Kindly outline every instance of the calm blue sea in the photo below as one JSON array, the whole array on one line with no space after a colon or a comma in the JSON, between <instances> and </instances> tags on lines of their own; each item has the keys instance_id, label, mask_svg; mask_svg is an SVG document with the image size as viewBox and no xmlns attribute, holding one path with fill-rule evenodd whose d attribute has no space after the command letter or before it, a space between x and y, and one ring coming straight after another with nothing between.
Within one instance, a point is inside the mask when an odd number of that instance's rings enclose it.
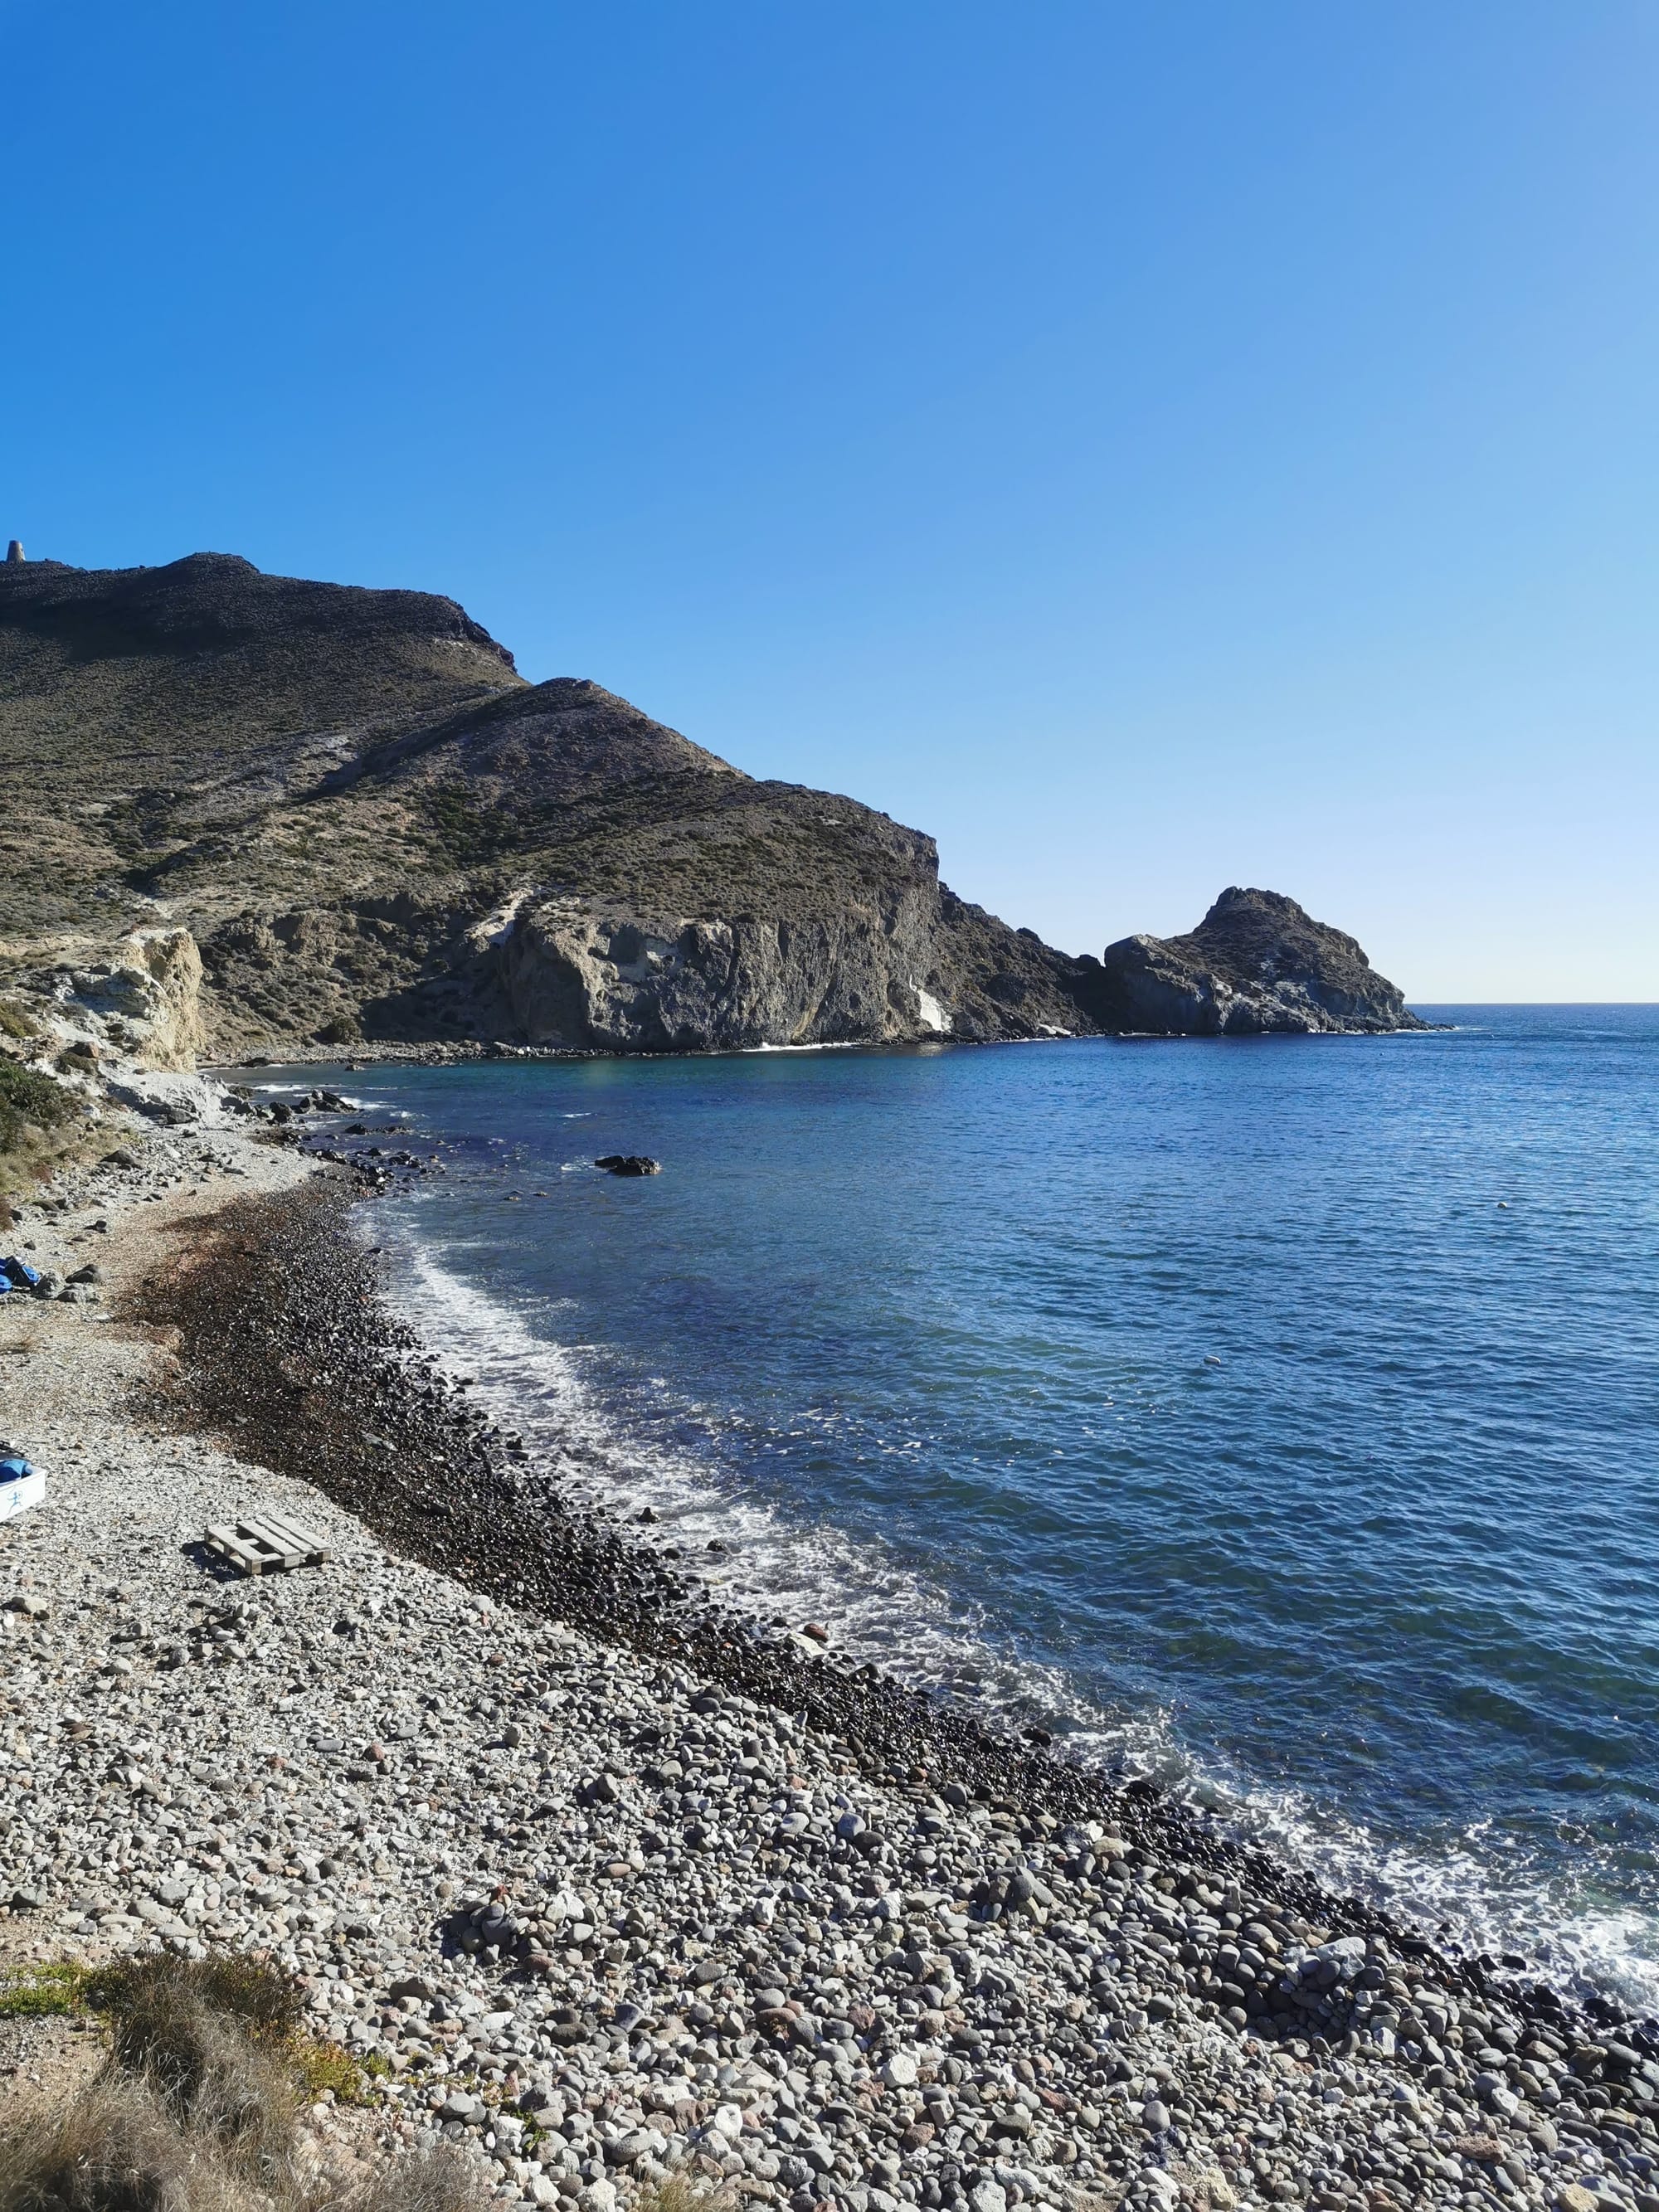
<instances>
[{"instance_id":1,"label":"calm blue sea","mask_svg":"<svg viewBox=\"0 0 1659 2212\"><path fill-rule=\"evenodd\" d=\"M1659 2003L1659 1008L1431 1008L1449 1030L1401 1038L1103 1042L375 1071L352 1079L368 1109L442 1145L447 1174L374 1217L396 1255L400 1298L446 1358L519 1426L568 1448L570 1480L636 1512L761 1612L829 1622L840 1645L1078 1737L1088 1756L1164 1776L1267 1841L1456 1934ZM612 1150L658 1156L659 1177L623 1182L590 1164Z\"/></svg>"}]
</instances>

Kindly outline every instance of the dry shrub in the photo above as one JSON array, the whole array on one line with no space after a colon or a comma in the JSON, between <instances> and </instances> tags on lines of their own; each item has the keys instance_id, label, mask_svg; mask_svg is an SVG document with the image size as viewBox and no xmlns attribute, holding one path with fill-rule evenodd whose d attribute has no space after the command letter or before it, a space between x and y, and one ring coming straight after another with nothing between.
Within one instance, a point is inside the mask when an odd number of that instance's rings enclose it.
<instances>
[{"instance_id":1,"label":"dry shrub","mask_svg":"<svg viewBox=\"0 0 1659 2212\"><path fill-rule=\"evenodd\" d=\"M305 1991L295 1976L262 1954L218 1954L199 1960L185 1960L167 1954L152 1954L122 1960L94 1974L88 1984L88 1999L95 2008L117 2017L137 2018L149 2006L171 2004L187 1996L216 2013L240 2021L250 2033L278 2040L296 2033L305 2016Z\"/></svg>"},{"instance_id":2,"label":"dry shrub","mask_svg":"<svg viewBox=\"0 0 1659 2212\"><path fill-rule=\"evenodd\" d=\"M239 2031L245 2039L276 2045L294 2036L303 2018L305 1997L295 1977L257 1954L223 1954L194 1961L161 1953L127 1959L92 1974L86 1985L86 2002L110 2021L113 2055L128 2069L150 2075L169 2097L191 2099L207 2057L199 2042L204 2025Z\"/></svg>"},{"instance_id":3,"label":"dry shrub","mask_svg":"<svg viewBox=\"0 0 1659 2212\"><path fill-rule=\"evenodd\" d=\"M66 2104L9 2113L0 2124L0 2212L252 2212L247 2199L210 2148L205 2152L187 2142L172 2116L145 2084L110 2075Z\"/></svg>"},{"instance_id":4,"label":"dry shrub","mask_svg":"<svg viewBox=\"0 0 1659 2212\"><path fill-rule=\"evenodd\" d=\"M289 2159L301 2085L289 2050L302 2014L303 1995L294 1978L258 1956L227 1956L192 1961L162 1954L131 1959L91 1976L86 1988L87 2002L109 2021L112 2057L117 2067L150 2083L181 2125L223 2146L247 2170L270 2175Z\"/></svg>"},{"instance_id":5,"label":"dry shrub","mask_svg":"<svg viewBox=\"0 0 1659 2212\"><path fill-rule=\"evenodd\" d=\"M489 2199L480 2172L446 2144L393 2158L342 2198L332 2200L317 2212L480 2212Z\"/></svg>"},{"instance_id":6,"label":"dry shrub","mask_svg":"<svg viewBox=\"0 0 1659 2212\"><path fill-rule=\"evenodd\" d=\"M64 2109L33 2109L0 2119L0 2212L487 2212L483 2176L447 2145L390 2159L366 2179L344 2187L306 2179L295 2116L319 2056L329 2052L302 2034L303 1992L295 1978L260 1957L224 1956L194 1961L155 1954L93 1971L42 1968L27 1979L30 2009L58 2009L78 1998L108 2022L111 2062L89 2090Z\"/></svg>"},{"instance_id":7,"label":"dry shrub","mask_svg":"<svg viewBox=\"0 0 1659 2212\"><path fill-rule=\"evenodd\" d=\"M730 2189L723 2185L711 2189L698 2186L684 2175L672 2175L641 2191L635 2200L634 2212L733 2212L737 2201Z\"/></svg>"},{"instance_id":8,"label":"dry shrub","mask_svg":"<svg viewBox=\"0 0 1659 2212\"><path fill-rule=\"evenodd\" d=\"M294 2124L299 2105L299 2087L292 2063L284 2054L252 2041L235 2023L210 2016L200 2045L203 2063L188 2104L179 2116L194 2136L217 2142L243 2171L270 2182L283 2172L294 2154Z\"/></svg>"}]
</instances>

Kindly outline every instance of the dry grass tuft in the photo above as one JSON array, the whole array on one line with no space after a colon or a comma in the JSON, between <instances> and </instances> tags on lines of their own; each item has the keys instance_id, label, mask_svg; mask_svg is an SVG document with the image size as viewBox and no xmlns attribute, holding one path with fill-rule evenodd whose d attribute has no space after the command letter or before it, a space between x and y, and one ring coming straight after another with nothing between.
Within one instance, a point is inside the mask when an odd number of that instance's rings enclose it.
<instances>
[{"instance_id":1,"label":"dry grass tuft","mask_svg":"<svg viewBox=\"0 0 1659 2212\"><path fill-rule=\"evenodd\" d=\"M85 2002L108 2019L113 2063L151 2085L182 2127L221 2146L246 2171L271 2179L292 2155L294 2120L303 2084L292 2050L304 2001L297 1981L268 1961L254 1956L222 1956L194 1962L155 1954L126 1960L88 1978Z\"/></svg>"},{"instance_id":2,"label":"dry grass tuft","mask_svg":"<svg viewBox=\"0 0 1659 2212\"><path fill-rule=\"evenodd\" d=\"M724 2185L712 2189L699 2187L684 2175L674 2175L641 2191L635 2200L634 2212L734 2212L736 2200L732 2191Z\"/></svg>"},{"instance_id":3,"label":"dry grass tuft","mask_svg":"<svg viewBox=\"0 0 1659 2212\"><path fill-rule=\"evenodd\" d=\"M179 2118L194 2137L219 2143L240 2169L270 2185L279 2179L294 2156L295 2124L301 2103L301 2086L289 2053L254 2041L235 2022L210 2014L198 2046L200 2063L187 2100L178 2096L169 2100Z\"/></svg>"},{"instance_id":4,"label":"dry grass tuft","mask_svg":"<svg viewBox=\"0 0 1659 2212\"><path fill-rule=\"evenodd\" d=\"M216 2156L188 2142L167 2110L144 2084L109 2075L67 2106L9 2113L0 2125L0 2212L252 2212L252 2205Z\"/></svg>"},{"instance_id":5,"label":"dry grass tuft","mask_svg":"<svg viewBox=\"0 0 1659 2212\"><path fill-rule=\"evenodd\" d=\"M317 2212L480 2212L489 2199L480 2173L446 2145L430 2150L408 2154L388 2161L364 2184L343 2197L317 2209Z\"/></svg>"},{"instance_id":6,"label":"dry grass tuft","mask_svg":"<svg viewBox=\"0 0 1659 2212\"><path fill-rule=\"evenodd\" d=\"M89 2005L142 2033L141 2023L150 2017L159 2021L182 2002L193 2002L241 2024L250 2034L279 2039L296 2033L304 2018L304 1990L295 1977L261 1954L218 1954L200 1960L186 1960L162 1953L126 1959L96 1972L88 1980L87 1993Z\"/></svg>"},{"instance_id":7,"label":"dry grass tuft","mask_svg":"<svg viewBox=\"0 0 1659 2212\"><path fill-rule=\"evenodd\" d=\"M111 2072L71 2105L53 2108L36 2106L0 2118L0 2212L484 2212L489 2199L480 2172L446 2145L389 2159L368 2179L342 2191L304 2185L292 2160L257 2173L216 2141L188 2126L147 2081Z\"/></svg>"},{"instance_id":8,"label":"dry grass tuft","mask_svg":"<svg viewBox=\"0 0 1659 2212\"><path fill-rule=\"evenodd\" d=\"M303 1991L297 1979L264 1958L226 1955L193 1962L155 1954L90 1971L65 1963L20 1967L0 1983L0 2010L18 2017L91 2009L105 2018L112 2043L108 2064L88 2092L63 2110L32 2107L0 2117L0 2212L486 2212L487 2193L480 2173L447 2146L389 2159L364 2180L321 2181L296 2123L301 2101L330 2088L339 2101L363 2101L368 2078L348 2053L302 2033ZM690 2212L675 2201L659 2212Z\"/></svg>"}]
</instances>

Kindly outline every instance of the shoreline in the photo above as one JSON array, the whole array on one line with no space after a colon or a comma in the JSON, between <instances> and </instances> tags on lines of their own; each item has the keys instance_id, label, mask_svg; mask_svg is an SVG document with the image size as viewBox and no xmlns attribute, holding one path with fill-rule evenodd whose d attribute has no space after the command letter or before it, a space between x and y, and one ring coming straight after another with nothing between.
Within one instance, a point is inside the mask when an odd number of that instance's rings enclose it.
<instances>
[{"instance_id":1,"label":"shoreline","mask_svg":"<svg viewBox=\"0 0 1659 2212\"><path fill-rule=\"evenodd\" d=\"M358 1084L355 1107L374 1127L316 1114L306 1139L323 1157L368 1171L372 1137L426 1176L386 1225L389 1301L501 1421L535 1437L570 1497L595 1504L632 1543L679 1557L745 1614L827 1623L836 1645L1008 1732L1038 1723L1117 1782L1144 1774L1275 1863L1308 1871L1333 1896L1357 1894L1393 1923L1421 1931L1455 1958L1484 1958L1548 1983L1573 2002L1601 1993L1633 2018L1656 2018L1643 1888L1595 1880L1600 1853L1527 1856L1500 1816L1492 1849L1473 1825L1500 1805L1514 1813L1513 1772L1427 1805L1404 1729L1377 1744L1338 1736L1328 1758L1289 1712L1278 1729L1227 1728L1203 1705L1206 1679L1132 1677L1117 1665L1119 1636L1097 1613L1080 1646L1043 1607L1040 1583L1027 1614L1018 1577L966 1572L910 1508L893 1544L864 1482L864 1437L822 1478L778 1480L793 1462L727 1449L720 1432L759 1416L767 1454L809 1449L784 1437L844 1403L845 1376L808 1348L793 1354L789 1418L721 1385L722 1348L689 1352L672 1310L647 1328L612 1304L629 1296L635 1238L583 1228L599 1240L570 1277L556 1256L558 1209L518 1202L590 1191L586 1154L613 1141L656 1085L625 1086L627 1109L604 1142L581 1134L602 1125L554 1109L617 1104L534 1076L505 1075L483 1088L426 1076ZM1148 1632L1164 1636L1187 1612L1197 1629L1205 1614L1177 1560ZM687 1133L655 1121L625 1141L660 1150L673 1166ZM538 1314L536 1289L556 1304L573 1288L584 1312ZM1275 1421L1256 1440L1269 1453L1293 1433ZM1188 1461L1201 1468L1206 1440L1188 1437ZM1632 1899L1627 1924L1613 1924L1619 1898ZM296 1095L321 1079L308 1072L285 1089ZM1236 1693L1223 1718L1250 1720ZM1073 1602L1091 1597L1074 1578L1063 1585ZM899 1400L894 1423L921 1417ZM1091 1435L1084 1402L1068 1412ZM1449 1801L1459 1817L1433 1825ZM1042 1443L1074 1443L1052 1428Z\"/></svg>"},{"instance_id":2,"label":"shoreline","mask_svg":"<svg viewBox=\"0 0 1659 2212\"><path fill-rule=\"evenodd\" d=\"M502 1039L423 1042L360 1040L345 1057L340 1046L280 1047L249 1059L201 1060L198 1073L226 1084L294 1066L343 1074L360 1073L381 1066L447 1066L470 1064L577 1064L593 1061L695 1060L800 1053L928 1051L945 1047L975 1050L1051 1045L1165 1043L1239 1045L1330 1042L1376 1042L1456 1033L1459 1024L1419 1019L1413 1026L1387 1030L1296 1030L1205 1034L1151 1030L1107 1030L1047 1033L1028 1037L969 1037L945 1032L907 1037L831 1040L804 1044L774 1044L628 1050L520 1043Z\"/></svg>"},{"instance_id":3,"label":"shoreline","mask_svg":"<svg viewBox=\"0 0 1659 2212\"><path fill-rule=\"evenodd\" d=\"M310 1507L337 1533L342 1565L230 1591L267 1631L234 1668L239 1685L281 1675L258 1719L275 1733L289 1696L306 1707L265 1776L325 1765L330 1784L300 1824L363 1837L363 1888L398 1926L398 1956L340 1914L309 1929L252 1883L218 1922L78 1914L76 1938L258 1939L272 1923L329 2002L344 1978L353 2002L343 2033L385 2051L399 2124L471 2136L495 2154L502 2194L604 2211L653 2171L684 2171L764 2201L884 2212L891 2206L1133 2203L1565 2202L1657 2204L1659 2046L1609 2004L1579 2009L1464 1960L1225 1838L1148 1784L1120 1788L889 1680L732 1614L540 1469L417 1365L421 1348L383 1304L371 1254L348 1225L353 1184L286 1151L217 1133L151 1142L266 1159L260 1195L236 1203L234 1171L208 1178L186 1219L106 1202L112 1258L128 1244L117 1328L52 1315L73 1370L122 1370L106 1433L131 1462ZM82 1576L71 1514L82 1504L65 1467L41 1508L0 1537L0 1582L54 1589L44 1616L15 1616L5 1649L45 1651ZM134 1638L129 1672L56 1693L58 1708L126 1697L163 1742L196 1663ZM76 1901L52 1863L19 1872L15 1819L0 1865L40 1903L0 1921L8 1937ZM127 1468L91 1485L100 1512L118 1496L178 1525L173 1498ZM174 1547L131 1572L226 1595ZM447 1765L422 1798L403 1747L429 1737ZM387 1737L337 1771L362 1703ZM198 1777L222 1837L253 1819ZM410 1831L369 1846L389 1787ZM442 2030L488 2018L512 2050ZM57 1790L98 1826L80 1783L61 1774ZM444 1624L438 1649L408 1634L420 1617Z\"/></svg>"}]
</instances>

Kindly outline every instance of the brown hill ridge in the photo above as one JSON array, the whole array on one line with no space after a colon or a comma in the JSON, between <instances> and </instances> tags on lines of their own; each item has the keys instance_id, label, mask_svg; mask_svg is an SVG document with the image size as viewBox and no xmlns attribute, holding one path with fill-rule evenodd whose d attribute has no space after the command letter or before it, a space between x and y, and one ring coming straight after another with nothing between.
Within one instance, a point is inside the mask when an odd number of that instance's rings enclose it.
<instances>
[{"instance_id":1,"label":"brown hill ridge","mask_svg":"<svg viewBox=\"0 0 1659 2212\"><path fill-rule=\"evenodd\" d=\"M160 568L87 572L50 562L0 565L0 931L14 978L37 982L122 968L149 933L187 931L201 951L200 1044L213 1056L368 1041L508 1040L619 1052L924 1038L1024 1038L1117 1027L1209 1028L1319 1028L1408 1025L1398 991L1371 975L1357 947L1282 901L1285 939L1273 978L1246 981L1212 927L1229 900L1273 895L1228 893L1190 939L1128 939L1101 963L1070 957L959 899L939 881L934 842L848 798L750 776L587 680L526 684L507 652L450 599L265 576L240 557L204 553Z\"/></svg>"}]
</instances>

